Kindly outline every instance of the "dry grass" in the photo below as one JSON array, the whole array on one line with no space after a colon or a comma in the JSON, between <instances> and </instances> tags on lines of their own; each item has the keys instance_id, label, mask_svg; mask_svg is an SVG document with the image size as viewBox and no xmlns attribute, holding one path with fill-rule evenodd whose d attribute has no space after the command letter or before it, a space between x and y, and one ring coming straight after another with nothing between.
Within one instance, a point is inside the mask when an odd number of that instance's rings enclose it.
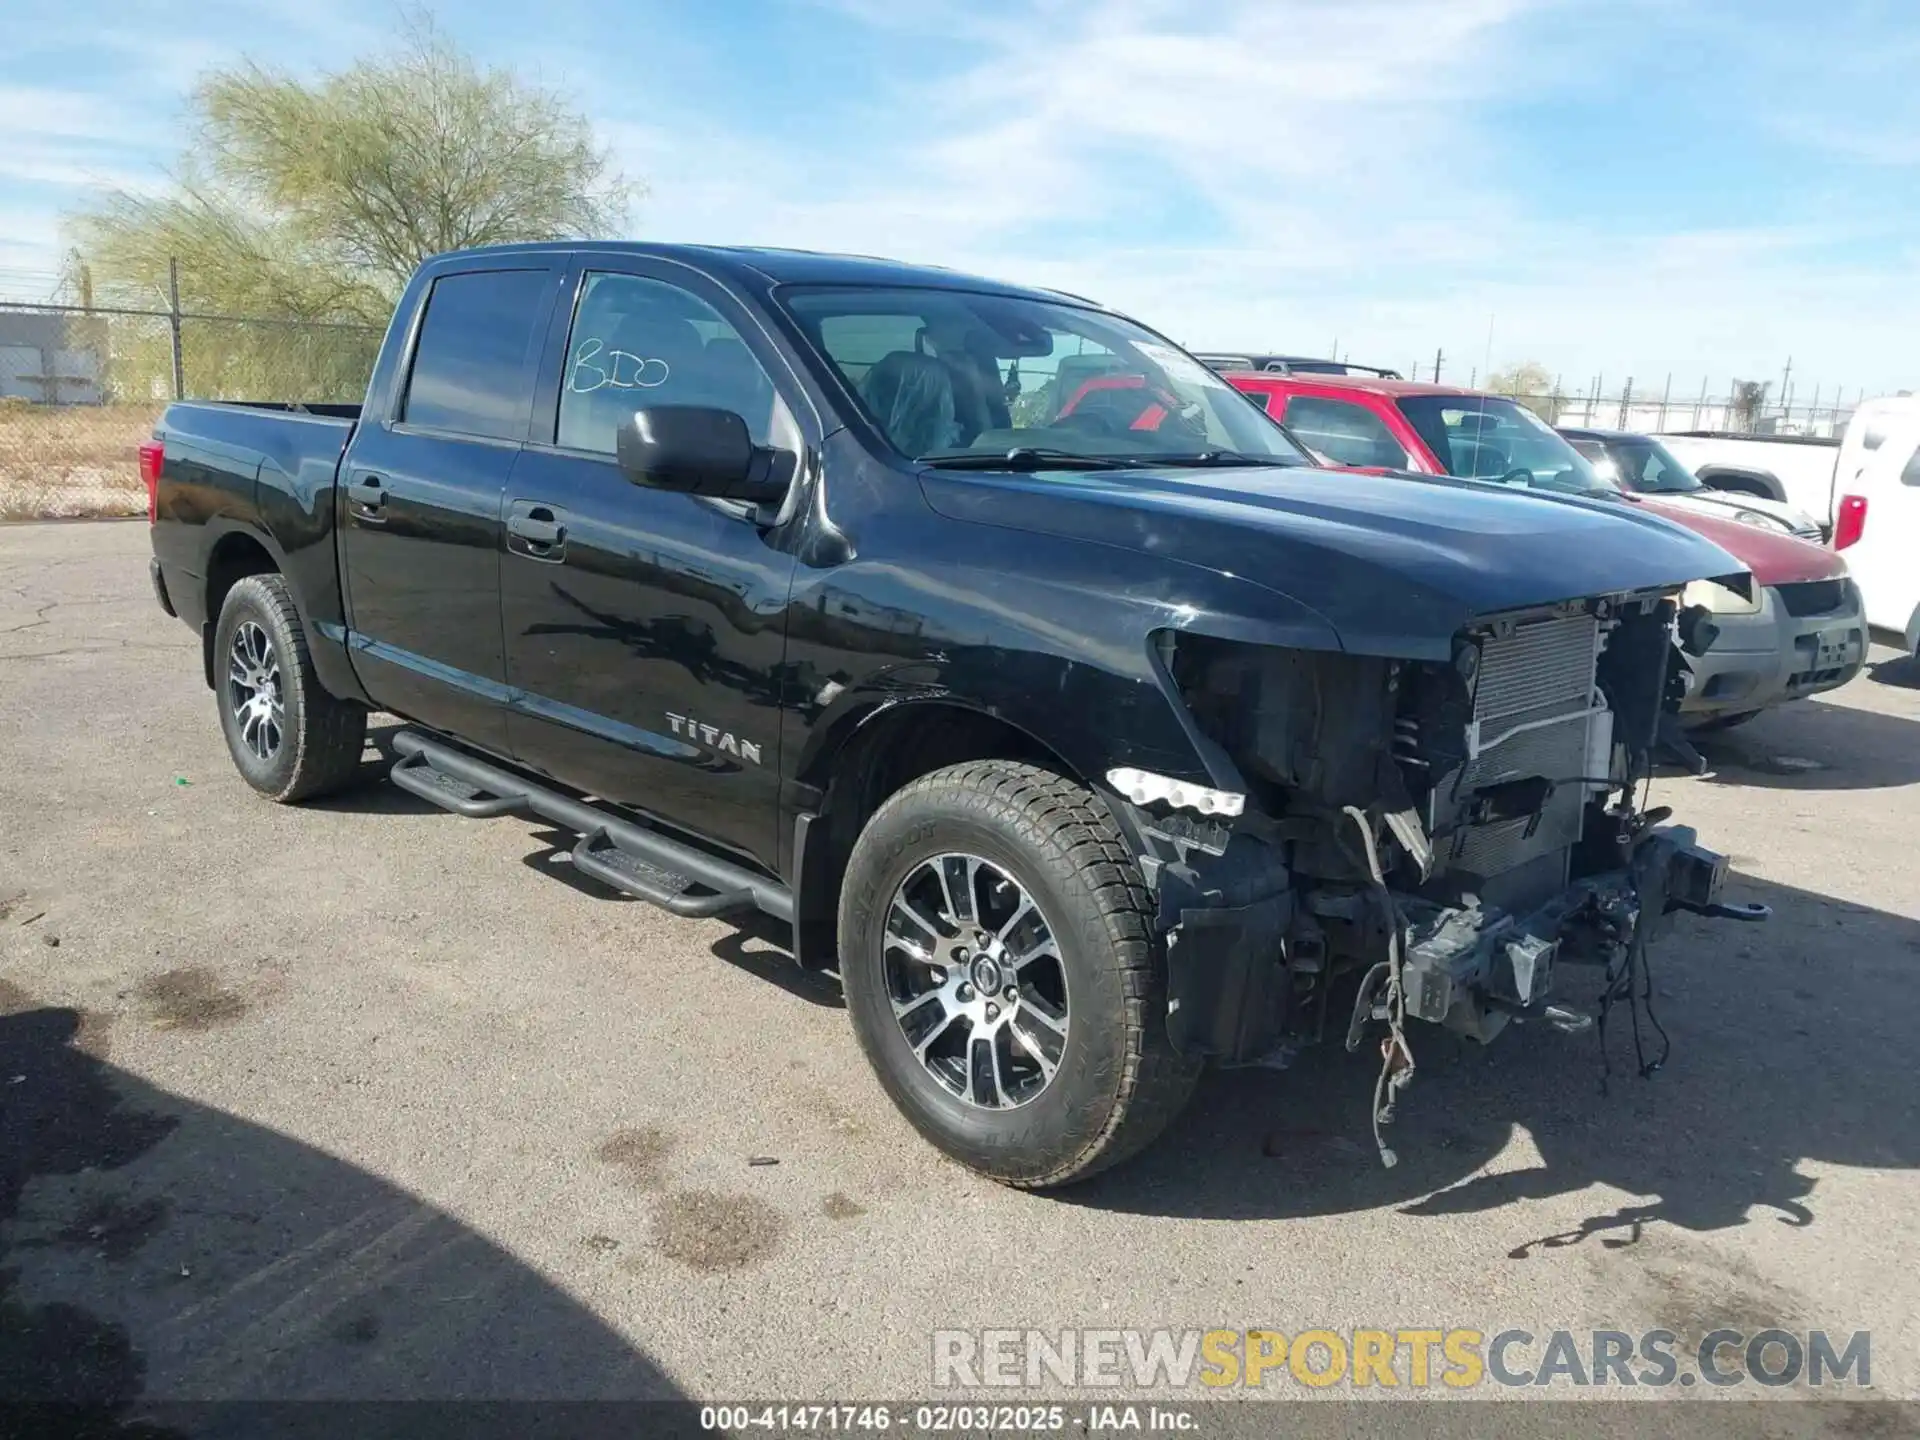
<instances>
[{"instance_id":1,"label":"dry grass","mask_svg":"<svg viewBox=\"0 0 1920 1440\"><path fill-rule=\"evenodd\" d=\"M0 400L0 520L142 514L147 500L137 469L136 447L150 436L162 404L53 407Z\"/></svg>"}]
</instances>

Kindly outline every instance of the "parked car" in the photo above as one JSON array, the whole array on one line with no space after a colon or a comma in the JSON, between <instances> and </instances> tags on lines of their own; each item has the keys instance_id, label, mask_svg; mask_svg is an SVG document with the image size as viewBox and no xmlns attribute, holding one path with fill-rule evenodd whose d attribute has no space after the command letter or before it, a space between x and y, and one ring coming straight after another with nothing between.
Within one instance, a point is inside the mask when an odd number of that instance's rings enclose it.
<instances>
[{"instance_id":1,"label":"parked car","mask_svg":"<svg viewBox=\"0 0 1920 1440\"><path fill-rule=\"evenodd\" d=\"M1843 442L1837 437L1790 435L1763 436L1732 432L1689 431L1664 433L1660 437L1672 454L1710 488L1781 502L1810 513L1824 523L1831 522L1834 482Z\"/></svg>"},{"instance_id":2,"label":"parked car","mask_svg":"<svg viewBox=\"0 0 1920 1440\"><path fill-rule=\"evenodd\" d=\"M1197 353L1195 358L1218 372L1249 370L1275 373L1372 375L1381 378L1401 378L1396 370L1327 358L1291 355L1229 353Z\"/></svg>"},{"instance_id":3,"label":"parked car","mask_svg":"<svg viewBox=\"0 0 1920 1440\"><path fill-rule=\"evenodd\" d=\"M1864 598L1866 618L1882 638L1912 654L1920 654L1920 486L1920 401L1903 407L1882 409L1878 414L1849 428L1847 443L1859 442L1860 463L1852 469L1837 508L1833 545L1844 553Z\"/></svg>"},{"instance_id":4,"label":"parked car","mask_svg":"<svg viewBox=\"0 0 1920 1440\"><path fill-rule=\"evenodd\" d=\"M1707 487L1656 437L1618 430L1560 427L1560 432L1603 478L1637 494L1656 495L1667 506L1774 529L1821 544L1828 538L1822 525L1806 512L1787 503L1765 497Z\"/></svg>"},{"instance_id":5,"label":"parked car","mask_svg":"<svg viewBox=\"0 0 1920 1440\"><path fill-rule=\"evenodd\" d=\"M1691 671L1680 714L1692 727L1738 724L1772 705L1839 687L1854 677L1866 662L1867 633L1859 591L1847 578L1847 564L1828 549L1771 529L1716 516L1703 506L1635 493L1598 474L1572 445L1531 411L1509 398L1454 387L1352 377L1297 377L1238 372L1226 376L1313 451L1340 465L1458 476L1605 498L1659 513L1713 540L1748 566L1761 587L1751 595L1714 586L1695 586L1687 598L1711 611L1719 633L1708 650L1688 660Z\"/></svg>"},{"instance_id":6,"label":"parked car","mask_svg":"<svg viewBox=\"0 0 1920 1440\"><path fill-rule=\"evenodd\" d=\"M405 289L361 407L172 404L144 454L158 602L194 628L226 743L243 779L280 803L338 790L358 775L369 708L402 716L393 781L434 804L473 818L525 810L576 833L575 872L684 916L757 909L791 923L798 963L837 969L857 1039L892 1099L930 1141L987 1176L1036 1188L1078 1179L1139 1151L1177 1115L1205 1062L1256 1062L1292 1032L1318 1033L1337 990L1340 1032L1382 1056L1377 1101L1411 1078L1411 1019L1489 1040L1517 1013L1578 1029L1579 1014L1549 1005L1557 961L1601 964L1609 992L1637 1003L1647 938L1676 907L1754 918L1715 899L1726 863L1636 801L1676 669L1677 593L1703 581L1744 592L1751 577L1717 545L1632 507L1443 482L1328 475L1214 373L1148 329L1086 301L883 261L764 250L582 243L499 247L431 259ZM1064 381L1095 356L1163 412L1151 429L1059 409Z\"/></svg>"},{"instance_id":7,"label":"parked car","mask_svg":"<svg viewBox=\"0 0 1920 1440\"><path fill-rule=\"evenodd\" d=\"M1779 499L1814 515L1829 531L1836 520L1839 497L1852 491L1852 481L1873 461L1883 436L1910 433L1909 422L1920 413L1920 398L1905 393L1863 401L1854 411L1840 437L1700 431L1681 432L1660 436L1670 449L1708 487Z\"/></svg>"}]
</instances>

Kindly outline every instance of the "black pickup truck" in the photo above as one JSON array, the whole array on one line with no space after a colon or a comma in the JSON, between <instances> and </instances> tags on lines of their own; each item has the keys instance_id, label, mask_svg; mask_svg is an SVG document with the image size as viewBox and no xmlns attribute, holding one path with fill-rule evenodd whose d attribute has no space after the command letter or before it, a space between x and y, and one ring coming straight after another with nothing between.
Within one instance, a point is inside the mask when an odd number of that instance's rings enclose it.
<instances>
[{"instance_id":1,"label":"black pickup truck","mask_svg":"<svg viewBox=\"0 0 1920 1440\"><path fill-rule=\"evenodd\" d=\"M1675 612L1687 582L1749 583L1737 561L1685 529L1612 505L1443 478L1328 472L1207 368L1150 330L1086 300L876 260L746 249L564 243L456 253L427 262L402 296L362 407L174 404L144 451L159 603L202 633L205 671L236 766L256 790L287 803L338 789L359 772L370 709L398 714L393 781L459 815L529 812L578 833L578 871L686 917L755 908L791 923L797 963L838 970L858 1040L892 1099L931 1142L995 1179L1038 1188L1088 1175L1142 1148L1178 1113L1204 1063L1255 1063L1322 1031L1377 1044L1376 1123L1412 1073L1415 1018L1486 1040L1517 1015L1572 1030L1593 1017L1547 1000L1562 965L1598 966L1601 1007L1639 995L1649 936L1670 909L1715 912L1725 862L1634 801L1702 615Z\"/></svg>"}]
</instances>

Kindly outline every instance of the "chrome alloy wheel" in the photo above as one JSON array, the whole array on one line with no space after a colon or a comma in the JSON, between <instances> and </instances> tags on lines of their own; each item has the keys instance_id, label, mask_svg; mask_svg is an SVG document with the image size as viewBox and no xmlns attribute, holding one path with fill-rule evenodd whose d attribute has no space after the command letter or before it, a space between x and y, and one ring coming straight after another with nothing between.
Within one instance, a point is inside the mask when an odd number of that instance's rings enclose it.
<instances>
[{"instance_id":1,"label":"chrome alloy wheel","mask_svg":"<svg viewBox=\"0 0 1920 1440\"><path fill-rule=\"evenodd\" d=\"M257 759L264 761L273 759L281 744L284 731L284 710L279 656L263 627L257 621L246 620L236 628L230 646L228 686L229 700L245 746Z\"/></svg>"},{"instance_id":2,"label":"chrome alloy wheel","mask_svg":"<svg viewBox=\"0 0 1920 1440\"><path fill-rule=\"evenodd\" d=\"M1013 1108L1031 1102L1047 1088L1060 1064L1069 1032L1069 1000L1064 964L1048 921L1026 890L998 865L973 855L946 853L921 862L899 884L888 909L883 942L883 967L891 1009L918 1061L943 1088L966 1103L988 1110Z\"/></svg>"}]
</instances>

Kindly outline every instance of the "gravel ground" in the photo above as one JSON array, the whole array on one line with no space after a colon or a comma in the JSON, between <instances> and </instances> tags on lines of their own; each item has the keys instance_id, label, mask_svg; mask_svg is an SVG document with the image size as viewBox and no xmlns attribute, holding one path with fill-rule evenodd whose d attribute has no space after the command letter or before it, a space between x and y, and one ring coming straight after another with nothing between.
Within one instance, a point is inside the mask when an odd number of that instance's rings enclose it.
<instances>
[{"instance_id":1,"label":"gravel ground","mask_svg":"<svg viewBox=\"0 0 1920 1440\"><path fill-rule=\"evenodd\" d=\"M896 1397L928 1394L934 1328L1467 1326L1479 1329L1869 1329L1879 1394L1920 1396L1920 1094L1909 1049L1920 1013L1920 688L1890 656L1845 691L1766 716L1711 746L1712 774L1657 782L1657 797L1734 859L1732 897L1774 907L1764 927L1680 917L1653 959L1672 1060L1649 1082L1633 1077L1631 1036L1615 1025L1611 1093L1602 1095L1597 1041L1525 1027L1483 1052L1427 1029L1393 1137L1402 1163L1383 1171L1365 1130L1371 1067L1338 1051L1303 1055L1291 1069L1210 1076L1178 1132L1124 1171L1049 1198L976 1181L917 1140L862 1065L833 982L797 972L769 927L677 920L572 876L564 838L529 820L461 821L387 786L370 748L364 788L317 806L279 809L248 792L225 755L192 635L152 603L140 524L0 526L0 1014L1 1377L47 1375L122 1402L187 1397Z\"/></svg>"}]
</instances>

